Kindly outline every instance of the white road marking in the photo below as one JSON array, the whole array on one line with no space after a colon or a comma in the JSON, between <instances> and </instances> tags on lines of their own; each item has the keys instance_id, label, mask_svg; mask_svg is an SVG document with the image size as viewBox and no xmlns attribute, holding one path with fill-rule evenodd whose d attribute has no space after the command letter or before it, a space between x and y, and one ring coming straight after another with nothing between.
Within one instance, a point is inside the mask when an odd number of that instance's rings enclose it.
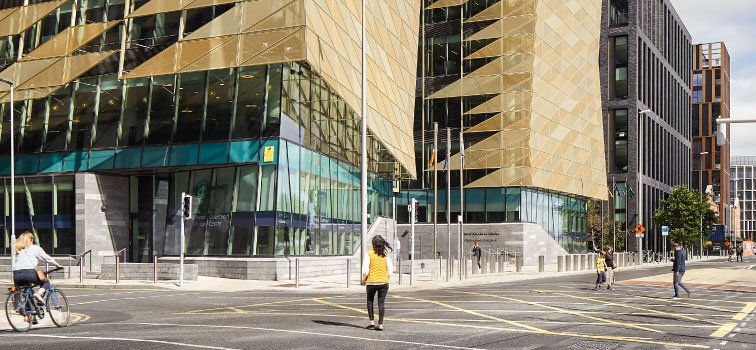
<instances>
[{"instance_id":1,"label":"white road marking","mask_svg":"<svg viewBox=\"0 0 756 350\"><path fill-rule=\"evenodd\" d=\"M741 328L735 328L734 331L736 332L740 332L741 330Z\"/></svg>"},{"instance_id":2,"label":"white road marking","mask_svg":"<svg viewBox=\"0 0 756 350\"><path fill-rule=\"evenodd\" d=\"M732 333L728 335L729 338L733 338L736 334L734 333Z\"/></svg>"},{"instance_id":3,"label":"white road marking","mask_svg":"<svg viewBox=\"0 0 756 350\"><path fill-rule=\"evenodd\" d=\"M157 340L125 338L105 337L81 336L65 336L53 335L31 334L28 333L22 334L7 333L9 334L0 334L0 336L17 336L40 337L45 338L68 339L77 339L99 341L117 341L138 342L162 344L171 345L218 350L240 350L238 349L192 344L173 342Z\"/></svg>"},{"instance_id":4,"label":"white road marking","mask_svg":"<svg viewBox=\"0 0 756 350\"><path fill-rule=\"evenodd\" d=\"M116 323L90 323L90 325L99 324L136 325L185 327L232 329L236 329L257 330L310 335L340 338L361 340L385 343L394 343L429 347L455 349L468 350L484 350L479 348L474 348L437 344L424 343L385 339L378 339L362 337L334 334L292 330L242 326L201 325L193 324L150 323L139 323L120 322Z\"/></svg>"},{"instance_id":5,"label":"white road marking","mask_svg":"<svg viewBox=\"0 0 756 350\"><path fill-rule=\"evenodd\" d=\"M153 298L161 297L165 297L165 295L151 295L147 296L133 297L121 298L117 298L98 300L88 301L77 303L69 304L73 306L78 305L82 305L98 303L105 302L125 300L133 300ZM194 293L172 294L173 297L178 296L204 294L204 292L198 292Z\"/></svg>"},{"instance_id":6,"label":"white road marking","mask_svg":"<svg viewBox=\"0 0 756 350\"><path fill-rule=\"evenodd\" d=\"M720 342L720 345L725 345L729 342L727 341L724 341Z\"/></svg>"}]
</instances>

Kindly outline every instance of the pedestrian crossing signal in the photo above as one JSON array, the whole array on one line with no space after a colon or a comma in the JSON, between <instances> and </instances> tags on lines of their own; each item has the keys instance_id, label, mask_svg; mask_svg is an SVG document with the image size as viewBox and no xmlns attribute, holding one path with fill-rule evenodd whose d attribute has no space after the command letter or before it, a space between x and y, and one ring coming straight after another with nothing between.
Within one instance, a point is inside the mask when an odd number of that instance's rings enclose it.
<instances>
[{"instance_id":1,"label":"pedestrian crossing signal","mask_svg":"<svg viewBox=\"0 0 756 350\"><path fill-rule=\"evenodd\" d=\"M185 194L183 194L182 203L182 215L183 219L191 219L192 207L192 199L191 195Z\"/></svg>"}]
</instances>

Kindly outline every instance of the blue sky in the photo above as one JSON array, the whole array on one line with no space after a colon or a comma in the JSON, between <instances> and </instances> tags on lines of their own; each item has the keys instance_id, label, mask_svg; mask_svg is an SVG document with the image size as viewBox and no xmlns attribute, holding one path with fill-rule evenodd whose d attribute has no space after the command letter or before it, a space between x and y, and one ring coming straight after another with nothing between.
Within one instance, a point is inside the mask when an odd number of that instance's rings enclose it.
<instances>
[{"instance_id":1,"label":"blue sky","mask_svg":"<svg viewBox=\"0 0 756 350\"><path fill-rule=\"evenodd\" d=\"M737 119L756 119L756 0L670 0L693 38L693 43L700 43L724 41L731 57L731 100L730 107L731 117ZM754 124L733 124L731 131L731 155L756 155L756 123Z\"/></svg>"}]
</instances>

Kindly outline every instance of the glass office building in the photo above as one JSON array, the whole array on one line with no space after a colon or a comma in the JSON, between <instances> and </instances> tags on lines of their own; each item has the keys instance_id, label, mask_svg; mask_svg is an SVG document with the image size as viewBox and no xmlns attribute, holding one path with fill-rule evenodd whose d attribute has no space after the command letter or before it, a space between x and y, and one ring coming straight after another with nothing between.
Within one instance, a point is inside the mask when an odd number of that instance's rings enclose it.
<instances>
[{"instance_id":1,"label":"glass office building","mask_svg":"<svg viewBox=\"0 0 756 350\"><path fill-rule=\"evenodd\" d=\"M0 12L0 52L6 64L0 76L15 81L15 100L11 104L8 86L0 87L2 122L0 138L0 169L3 197L4 254L9 254L10 226L10 135L14 132L16 155L15 211L16 234L26 230L34 232L43 248L54 254L80 254L87 243L77 236L95 218L80 214L91 194L79 191L78 174L105 176L128 184L109 196L120 205L102 205L101 211L119 219L101 223L108 226L120 220L127 221L128 237L120 237L114 248L127 248L127 261L148 262L155 256L179 255L180 199L182 191L194 196L192 219L186 223L186 254L192 256L221 256L348 255L360 246L360 116L347 101L341 81L303 54L305 42L280 40L270 36L289 27L313 31L303 18L306 0L288 3L236 1L71 0L67 1L3 2ZM392 216L393 174L398 164L390 143L371 129L368 142L368 209L371 218ZM222 40L244 41L235 51L236 62L218 62L226 47ZM232 33L217 28L231 19L247 29ZM285 19L275 26L262 22L261 10ZM262 44L267 47L245 62L241 56ZM15 111L13 132L10 126L10 109ZM6 23L9 18L22 18L21 23ZM254 16L235 16L243 9ZM164 64L170 55L170 68ZM197 39L204 32L209 37Z\"/></svg>"}]
</instances>

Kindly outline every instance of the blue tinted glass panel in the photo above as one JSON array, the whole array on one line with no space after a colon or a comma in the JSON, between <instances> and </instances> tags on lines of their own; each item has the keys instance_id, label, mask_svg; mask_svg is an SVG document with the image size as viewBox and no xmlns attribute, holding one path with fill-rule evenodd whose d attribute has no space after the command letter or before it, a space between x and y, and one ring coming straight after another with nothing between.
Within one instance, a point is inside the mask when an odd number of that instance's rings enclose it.
<instances>
[{"instance_id":1,"label":"blue tinted glass panel","mask_svg":"<svg viewBox=\"0 0 756 350\"><path fill-rule=\"evenodd\" d=\"M4 156L0 157L0 174L7 175L5 174L10 174L10 157L8 156Z\"/></svg>"},{"instance_id":2,"label":"blue tinted glass panel","mask_svg":"<svg viewBox=\"0 0 756 350\"><path fill-rule=\"evenodd\" d=\"M64 155L61 153L55 153L53 154L42 154L40 158L40 172L59 172L63 171L63 163Z\"/></svg>"},{"instance_id":3,"label":"blue tinted glass panel","mask_svg":"<svg viewBox=\"0 0 756 350\"><path fill-rule=\"evenodd\" d=\"M167 166L168 164L169 147L165 146L166 147L148 147L144 148L142 160L142 167L152 167Z\"/></svg>"},{"instance_id":4,"label":"blue tinted glass panel","mask_svg":"<svg viewBox=\"0 0 756 350\"><path fill-rule=\"evenodd\" d=\"M118 151L116 159L116 168L136 168L140 166L142 148L131 148L129 149L122 149Z\"/></svg>"},{"instance_id":5,"label":"blue tinted glass panel","mask_svg":"<svg viewBox=\"0 0 756 350\"><path fill-rule=\"evenodd\" d=\"M93 170L104 169L112 169L114 165L114 150L104 150L102 151L92 151L90 157L90 165L89 169L95 169Z\"/></svg>"},{"instance_id":6,"label":"blue tinted glass panel","mask_svg":"<svg viewBox=\"0 0 756 350\"><path fill-rule=\"evenodd\" d=\"M227 142L222 143L218 143L202 144L200 150L200 164L213 164L226 163L228 156L229 150L229 146Z\"/></svg>"},{"instance_id":7,"label":"blue tinted glass panel","mask_svg":"<svg viewBox=\"0 0 756 350\"><path fill-rule=\"evenodd\" d=\"M259 150L260 146L258 141L237 141L231 143L230 156L229 163L255 162L259 160Z\"/></svg>"},{"instance_id":8,"label":"blue tinted glass panel","mask_svg":"<svg viewBox=\"0 0 756 350\"><path fill-rule=\"evenodd\" d=\"M20 174L24 174L35 173L38 171L39 163L39 155L24 155L17 158L16 163L16 172Z\"/></svg>"},{"instance_id":9,"label":"blue tinted glass panel","mask_svg":"<svg viewBox=\"0 0 756 350\"><path fill-rule=\"evenodd\" d=\"M198 145L194 144L188 145L174 145L172 149L171 156L170 165L192 165L197 164L198 149Z\"/></svg>"},{"instance_id":10,"label":"blue tinted glass panel","mask_svg":"<svg viewBox=\"0 0 756 350\"><path fill-rule=\"evenodd\" d=\"M65 159L64 166L64 171L82 171L87 169L87 165L89 157L87 152L74 152L66 155L64 159Z\"/></svg>"}]
</instances>

